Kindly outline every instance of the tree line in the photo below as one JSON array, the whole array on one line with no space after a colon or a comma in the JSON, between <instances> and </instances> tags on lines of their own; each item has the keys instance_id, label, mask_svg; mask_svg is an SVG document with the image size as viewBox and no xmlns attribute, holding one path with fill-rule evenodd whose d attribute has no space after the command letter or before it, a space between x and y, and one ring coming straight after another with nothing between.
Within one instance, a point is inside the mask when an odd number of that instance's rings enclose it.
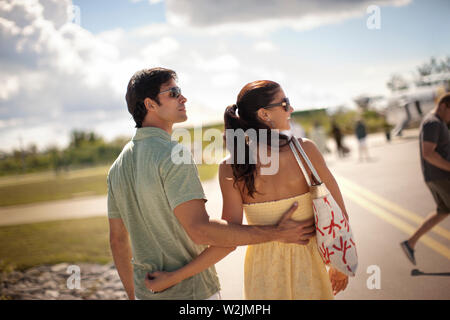
<instances>
[{"instance_id":1,"label":"tree line","mask_svg":"<svg viewBox=\"0 0 450 320\"><path fill-rule=\"evenodd\" d=\"M33 144L23 149L14 149L12 152L0 154L0 176L15 174L29 173L53 170L57 173L61 171L66 171L70 169L110 164L117 158L124 146L129 140L129 138L121 137L107 143L102 137L93 132L86 132L78 130L73 130L70 135L70 144L65 148L59 148L55 146L49 147L43 151L38 151L37 147Z\"/></svg>"}]
</instances>

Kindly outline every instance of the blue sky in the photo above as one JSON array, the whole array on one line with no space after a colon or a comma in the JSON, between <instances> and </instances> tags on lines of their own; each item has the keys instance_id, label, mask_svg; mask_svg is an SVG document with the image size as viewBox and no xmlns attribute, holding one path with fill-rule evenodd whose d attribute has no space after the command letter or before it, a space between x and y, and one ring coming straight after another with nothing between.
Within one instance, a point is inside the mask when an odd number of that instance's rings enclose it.
<instances>
[{"instance_id":1,"label":"blue sky","mask_svg":"<svg viewBox=\"0 0 450 320\"><path fill-rule=\"evenodd\" d=\"M356 51L362 55L358 58L376 58L370 62L382 62L386 53L393 58L402 58L406 56L443 55L448 54L450 46L448 39L450 30L450 1L444 0L416 0L403 7L382 7L381 15L382 21L382 28L376 31L365 28L366 16L348 19L339 23L319 27L312 30L298 32L287 28L277 31L270 37L272 41L282 44L288 50L294 50L300 47L307 48L308 58L320 58L325 60L335 57L341 61L352 61ZM97 33L118 28L129 30L155 23L162 23L166 22L164 1L152 5L147 1L141 1L134 3L129 0L117 0L113 1L103 0L73 0L74 5L80 6L82 18L82 26L93 33ZM330 56L330 49L337 54Z\"/></svg>"},{"instance_id":2,"label":"blue sky","mask_svg":"<svg viewBox=\"0 0 450 320\"><path fill-rule=\"evenodd\" d=\"M155 4L151 4L147 1L133 2L126 0L74 0L73 4L80 7L82 14L82 19L81 23L84 28L94 33L113 29L118 27L127 30L153 23L165 22L165 5L163 1Z\"/></svg>"},{"instance_id":3,"label":"blue sky","mask_svg":"<svg viewBox=\"0 0 450 320\"><path fill-rule=\"evenodd\" d=\"M176 70L179 76L179 84L187 98L188 124L198 125L221 120L224 108L235 101L237 93L248 82L260 79L270 79L280 83L296 110L314 107L354 106L352 99L360 94L389 95L385 84L392 74L398 73L412 81L417 66L429 60L431 56L440 58L450 55L450 0L343 0L339 1L325 0L308 1L246 0L211 1L195 0L113 0L31 0L27 1L9 0L0 4L0 39L3 51L0 55L0 133L5 150L17 146L19 135L25 143L37 143L41 149L51 144L65 145L71 129L93 130L109 139L119 135L132 135L134 125L127 111L124 96L128 80L135 71L154 66L163 66ZM365 9L372 4L379 6L381 29L369 30L365 24L370 15ZM66 11L72 4L80 7L81 25L70 23Z\"/></svg>"}]
</instances>

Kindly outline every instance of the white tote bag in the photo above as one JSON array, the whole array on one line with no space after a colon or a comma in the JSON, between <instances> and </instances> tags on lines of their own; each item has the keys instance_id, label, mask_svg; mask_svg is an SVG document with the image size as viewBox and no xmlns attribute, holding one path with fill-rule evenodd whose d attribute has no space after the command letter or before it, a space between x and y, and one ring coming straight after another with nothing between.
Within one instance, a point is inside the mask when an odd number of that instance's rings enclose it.
<instances>
[{"instance_id":1,"label":"white tote bag","mask_svg":"<svg viewBox=\"0 0 450 320\"><path fill-rule=\"evenodd\" d=\"M315 169L297 139L294 137L290 143L290 147L302 171L309 186L312 199L315 219L316 236L319 252L325 264L330 265L348 276L355 276L358 263L355 241L348 221L340 208L325 185L321 180ZM295 148L296 147L307 164L317 183L313 185L309 176Z\"/></svg>"}]
</instances>

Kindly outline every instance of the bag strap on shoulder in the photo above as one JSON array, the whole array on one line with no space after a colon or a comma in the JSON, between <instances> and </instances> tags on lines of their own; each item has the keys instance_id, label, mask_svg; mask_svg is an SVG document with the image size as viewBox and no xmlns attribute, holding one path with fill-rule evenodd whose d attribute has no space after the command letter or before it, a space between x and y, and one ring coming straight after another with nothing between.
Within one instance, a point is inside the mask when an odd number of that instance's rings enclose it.
<instances>
[{"instance_id":1,"label":"bag strap on shoulder","mask_svg":"<svg viewBox=\"0 0 450 320\"><path fill-rule=\"evenodd\" d=\"M309 187L311 187L311 183L310 178L301 160L300 159L298 154L292 142L290 142L289 145L293 153L302 172Z\"/></svg>"},{"instance_id":2,"label":"bag strap on shoulder","mask_svg":"<svg viewBox=\"0 0 450 320\"><path fill-rule=\"evenodd\" d=\"M311 186L311 180L308 174L307 173L305 168L298 155L296 149L295 151L294 145L296 146L301 155L305 161L311 172L315 181L318 183L316 184L322 184L322 182L317 172L308 157L306 153L298 141L297 138L294 137L289 144L294 155L302 171L309 186Z\"/></svg>"}]
</instances>

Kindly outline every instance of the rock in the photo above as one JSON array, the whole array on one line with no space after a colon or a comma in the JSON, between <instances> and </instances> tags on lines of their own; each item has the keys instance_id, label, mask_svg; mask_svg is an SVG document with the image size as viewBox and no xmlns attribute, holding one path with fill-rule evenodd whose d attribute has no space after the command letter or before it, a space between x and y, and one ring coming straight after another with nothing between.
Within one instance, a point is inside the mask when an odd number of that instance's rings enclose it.
<instances>
[{"instance_id":1,"label":"rock","mask_svg":"<svg viewBox=\"0 0 450 320\"><path fill-rule=\"evenodd\" d=\"M126 294L125 292L114 292L113 295L115 298L122 298L127 295Z\"/></svg>"},{"instance_id":2,"label":"rock","mask_svg":"<svg viewBox=\"0 0 450 320\"><path fill-rule=\"evenodd\" d=\"M103 288L103 289L108 290L118 290L123 289L123 286L121 282L117 283L118 282L107 282Z\"/></svg>"},{"instance_id":3,"label":"rock","mask_svg":"<svg viewBox=\"0 0 450 320\"><path fill-rule=\"evenodd\" d=\"M62 263L55 265L50 268L51 271L57 273L64 272L64 273L66 272L69 265L68 263Z\"/></svg>"},{"instance_id":4,"label":"rock","mask_svg":"<svg viewBox=\"0 0 450 320\"><path fill-rule=\"evenodd\" d=\"M103 265L82 263L84 264L77 264L81 271L80 288L69 289L67 286L67 281L71 275L67 273L67 267L71 264L65 263L62 263L52 266L45 265L34 267L24 271L14 271L7 274L2 274L0 281L0 296L6 299L29 300L53 299L70 300L93 299L107 300L128 299L114 264Z\"/></svg>"},{"instance_id":5,"label":"rock","mask_svg":"<svg viewBox=\"0 0 450 320\"><path fill-rule=\"evenodd\" d=\"M104 266L96 265L89 265L81 269L82 274L84 272L88 273L92 275L98 275L102 274L107 270Z\"/></svg>"},{"instance_id":6,"label":"rock","mask_svg":"<svg viewBox=\"0 0 450 320\"><path fill-rule=\"evenodd\" d=\"M43 290L42 287L27 287L23 289L22 292L30 294L35 292L39 292Z\"/></svg>"},{"instance_id":7,"label":"rock","mask_svg":"<svg viewBox=\"0 0 450 320\"><path fill-rule=\"evenodd\" d=\"M39 276L42 272L36 268L31 268L22 272L19 272L24 276L31 277L35 277Z\"/></svg>"},{"instance_id":8,"label":"rock","mask_svg":"<svg viewBox=\"0 0 450 320\"><path fill-rule=\"evenodd\" d=\"M69 294L63 294L59 296L58 300L81 300L81 298L78 298Z\"/></svg>"},{"instance_id":9,"label":"rock","mask_svg":"<svg viewBox=\"0 0 450 320\"><path fill-rule=\"evenodd\" d=\"M56 299L57 298L58 298L60 294L59 293L58 291L54 290L46 290L45 292L45 296Z\"/></svg>"},{"instance_id":10,"label":"rock","mask_svg":"<svg viewBox=\"0 0 450 320\"><path fill-rule=\"evenodd\" d=\"M109 270L105 272L103 276L104 276L105 279L111 280L115 278L119 278L120 279L118 274L117 271L118 270L113 269L115 270Z\"/></svg>"},{"instance_id":11,"label":"rock","mask_svg":"<svg viewBox=\"0 0 450 320\"><path fill-rule=\"evenodd\" d=\"M14 271L7 275L7 276L9 280L9 281L14 282L15 282L23 278L23 277L22 273L15 271Z\"/></svg>"},{"instance_id":12,"label":"rock","mask_svg":"<svg viewBox=\"0 0 450 320\"><path fill-rule=\"evenodd\" d=\"M46 271L44 272L38 276L38 279L42 281L46 281L51 280L53 276L52 275L49 271Z\"/></svg>"}]
</instances>

